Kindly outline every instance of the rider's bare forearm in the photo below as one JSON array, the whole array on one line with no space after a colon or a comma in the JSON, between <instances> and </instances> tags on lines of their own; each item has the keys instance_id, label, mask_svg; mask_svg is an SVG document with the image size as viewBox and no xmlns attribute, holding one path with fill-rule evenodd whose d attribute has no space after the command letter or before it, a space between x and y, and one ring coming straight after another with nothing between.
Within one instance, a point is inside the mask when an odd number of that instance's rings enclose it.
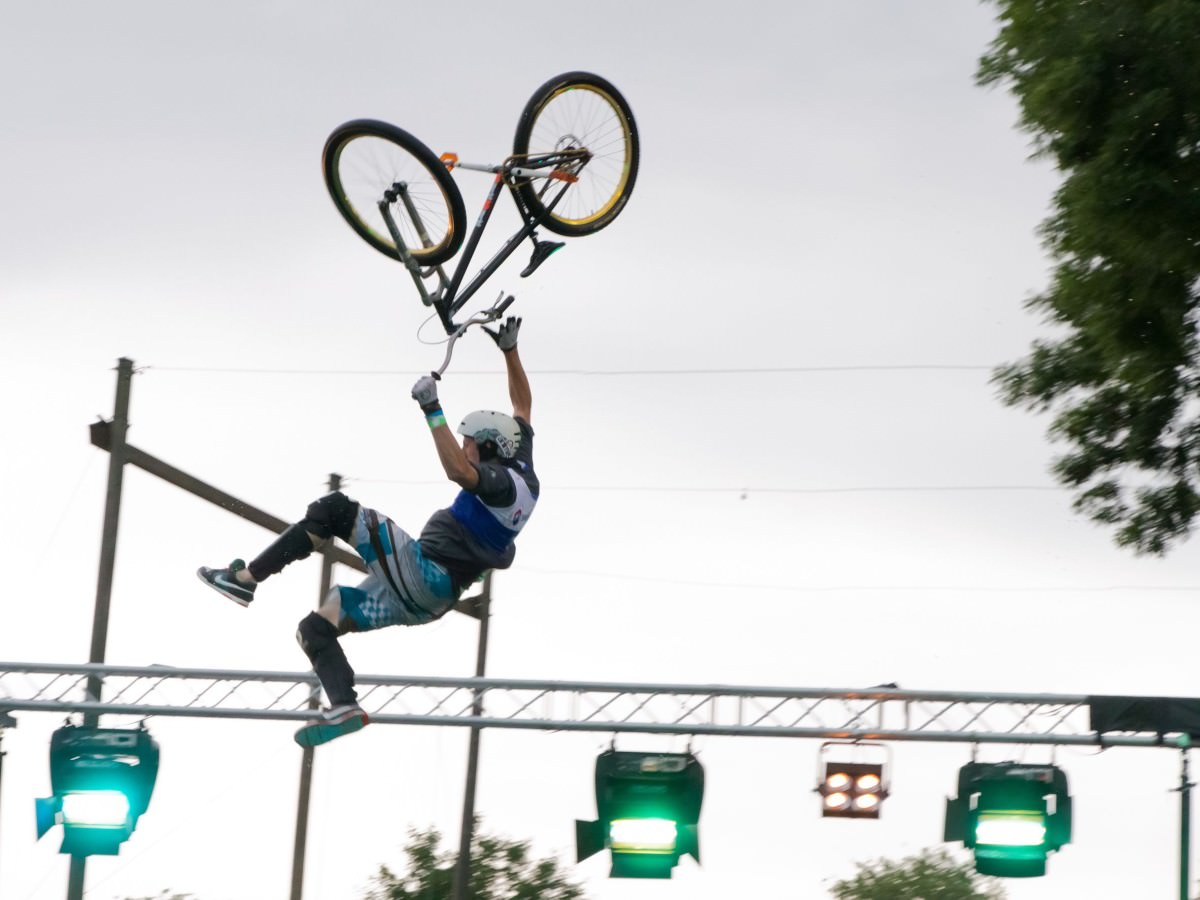
<instances>
[{"instance_id":1,"label":"rider's bare forearm","mask_svg":"<svg viewBox=\"0 0 1200 900\"><path fill-rule=\"evenodd\" d=\"M507 371L509 392L514 414L528 422L530 418L532 397L530 385L519 355L517 346L504 353Z\"/></svg>"},{"instance_id":2,"label":"rider's bare forearm","mask_svg":"<svg viewBox=\"0 0 1200 900\"><path fill-rule=\"evenodd\" d=\"M470 489L477 485L479 477L478 472L468 459L465 452L449 427L443 423L432 429L431 433L436 447L439 459L448 478L463 488Z\"/></svg>"}]
</instances>

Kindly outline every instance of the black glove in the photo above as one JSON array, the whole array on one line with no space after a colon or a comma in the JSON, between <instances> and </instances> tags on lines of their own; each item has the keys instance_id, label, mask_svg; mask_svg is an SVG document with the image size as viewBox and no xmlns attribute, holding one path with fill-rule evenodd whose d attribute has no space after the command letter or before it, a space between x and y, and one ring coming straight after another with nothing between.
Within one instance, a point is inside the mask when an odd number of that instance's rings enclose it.
<instances>
[{"instance_id":1,"label":"black glove","mask_svg":"<svg viewBox=\"0 0 1200 900\"><path fill-rule=\"evenodd\" d=\"M509 352L517 346L519 329L522 321L521 317L510 316L498 329L494 331L485 327L483 329L503 352Z\"/></svg>"},{"instance_id":2,"label":"black glove","mask_svg":"<svg viewBox=\"0 0 1200 900\"><path fill-rule=\"evenodd\" d=\"M412 387L412 397L420 406L425 413L442 408L437 395L437 386L435 378L431 375L422 375Z\"/></svg>"}]
</instances>

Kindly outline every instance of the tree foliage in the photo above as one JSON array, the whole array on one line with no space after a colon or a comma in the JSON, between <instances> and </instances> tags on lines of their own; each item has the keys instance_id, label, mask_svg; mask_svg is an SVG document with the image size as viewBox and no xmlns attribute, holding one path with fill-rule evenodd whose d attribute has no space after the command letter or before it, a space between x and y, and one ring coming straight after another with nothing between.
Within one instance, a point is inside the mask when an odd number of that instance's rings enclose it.
<instances>
[{"instance_id":1,"label":"tree foliage","mask_svg":"<svg viewBox=\"0 0 1200 900\"><path fill-rule=\"evenodd\" d=\"M943 849L925 851L897 862L884 859L869 863L860 863L855 877L834 883L830 893L835 900L1005 900L1005 892L996 881L976 875L971 864L957 862Z\"/></svg>"},{"instance_id":2,"label":"tree foliage","mask_svg":"<svg viewBox=\"0 0 1200 900\"><path fill-rule=\"evenodd\" d=\"M1028 358L998 368L993 376L1006 403L1052 413L1051 437L1067 446L1053 467L1059 481L1075 491L1075 509L1114 529L1117 543L1139 553L1162 554L1189 532L1200 505L1200 378L1196 329L1200 279L1200 0L995 0L1002 30L979 63L979 83L1008 85L1020 102L1022 127L1033 135L1039 154L1052 158L1064 177L1041 235L1056 265L1049 288L1027 304L1056 327L1057 339L1036 340Z\"/></svg>"},{"instance_id":3,"label":"tree foliage","mask_svg":"<svg viewBox=\"0 0 1200 900\"><path fill-rule=\"evenodd\" d=\"M530 843L481 834L477 827L472 843L470 880L468 894L469 900L584 900L583 888L567 880L555 858L535 860L531 855ZM386 866L380 867L364 900L451 900L457 851L440 850L441 834L432 828L425 831L409 830L409 840L404 849L406 864L402 874L396 874Z\"/></svg>"}]
</instances>

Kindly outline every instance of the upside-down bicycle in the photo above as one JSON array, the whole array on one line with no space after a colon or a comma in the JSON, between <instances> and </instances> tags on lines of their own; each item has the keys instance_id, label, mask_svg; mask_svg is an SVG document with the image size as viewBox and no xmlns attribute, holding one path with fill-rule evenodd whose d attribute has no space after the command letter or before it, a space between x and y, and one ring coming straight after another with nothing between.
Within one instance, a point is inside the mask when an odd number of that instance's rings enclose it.
<instances>
[{"instance_id":1,"label":"upside-down bicycle","mask_svg":"<svg viewBox=\"0 0 1200 900\"><path fill-rule=\"evenodd\" d=\"M538 227L563 236L590 235L611 223L624 208L635 184L639 159L639 135L628 103L612 84L595 74L575 71L548 80L529 99L517 125L511 155L498 165L461 162L453 152L439 156L407 131L375 119L359 119L342 124L328 137L323 154L323 174L333 202L352 229L376 250L405 264L425 305L432 306L450 339L443 372L455 341L470 325L497 320L514 298L502 295L489 309L458 323L453 317L526 238L534 244L531 258L520 277L528 277L563 243L538 239ZM522 226L464 286L465 274L503 186L508 188L520 213ZM465 204L451 173L455 168L492 173L495 177L460 258L449 277L442 265L455 256L467 236Z\"/></svg>"}]
</instances>

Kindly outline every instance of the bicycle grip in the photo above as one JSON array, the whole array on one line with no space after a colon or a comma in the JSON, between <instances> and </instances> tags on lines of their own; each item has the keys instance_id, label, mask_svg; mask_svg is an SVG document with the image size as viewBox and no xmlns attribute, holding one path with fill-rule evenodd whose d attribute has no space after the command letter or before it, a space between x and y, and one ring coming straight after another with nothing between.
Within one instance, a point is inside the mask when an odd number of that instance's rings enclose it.
<instances>
[{"instance_id":1,"label":"bicycle grip","mask_svg":"<svg viewBox=\"0 0 1200 900\"><path fill-rule=\"evenodd\" d=\"M497 317L501 316L504 312L516 299L514 295L508 295L499 305L496 309L496 315Z\"/></svg>"}]
</instances>

